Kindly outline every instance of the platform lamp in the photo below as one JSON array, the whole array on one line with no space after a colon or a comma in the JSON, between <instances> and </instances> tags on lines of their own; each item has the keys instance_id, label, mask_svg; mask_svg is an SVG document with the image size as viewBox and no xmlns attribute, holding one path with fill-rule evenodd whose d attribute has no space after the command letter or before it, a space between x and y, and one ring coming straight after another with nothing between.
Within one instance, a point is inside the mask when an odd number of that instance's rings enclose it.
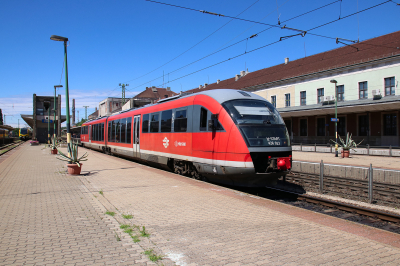
<instances>
[{"instance_id":1,"label":"platform lamp","mask_svg":"<svg viewBox=\"0 0 400 266\"><path fill-rule=\"evenodd\" d=\"M337 95L337 81L333 79L334 80L330 80L330 83L334 83L335 85L335 132L336 136L335 153L335 157L338 157L338 139L337 122L338 124L337 117L337 100L338 102Z\"/></svg>"},{"instance_id":2,"label":"platform lamp","mask_svg":"<svg viewBox=\"0 0 400 266\"><path fill-rule=\"evenodd\" d=\"M55 140L56 137L56 123L55 125L56 117L56 89L59 88L63 87L63 85L54 85L54 119L53 124L54 122L54 127L53 134ZM61 121L61 114L57 114L60 116L59 118Z\"/></svg>"},{"instance_id":3,"label":"platform lamp","mask_svg":"<svg viewBox=\"0 0 400 266\"><path fill-rule=\"evenodd\" d=\"M68 81L68 74L67 55L67 46L68 38L55 35L51 35L50 39L56 41L60 41L64 42L64 54L65 74L65 81L66 107L66 116L67 136L67 143L68 155L70 158L70 149L71 137L70 128L69 109L69 100ZM59 116L61 117L60 113Z\"/></svg>"}]
</instances>

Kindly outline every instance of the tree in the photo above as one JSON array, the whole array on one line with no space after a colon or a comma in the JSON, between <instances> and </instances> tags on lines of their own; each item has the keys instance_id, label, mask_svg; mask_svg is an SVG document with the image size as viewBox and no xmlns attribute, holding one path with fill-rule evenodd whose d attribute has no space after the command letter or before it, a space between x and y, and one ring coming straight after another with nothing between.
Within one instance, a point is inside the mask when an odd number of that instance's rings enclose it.
<instances>
[{"instance_id":1,"label":"tree","mask_svg":"<svg viewBox=\"0 0 400 266\"><path fill-rule=\"evenodd\" d=\"M83 123L87 121L87 120L82 118L80 122L76 123L75 126L77 126L77 127L82 125Z\"/></svg>"},{"instance_id":2,"label":"tree","mask_svg":"<svg viewBox=\"0 0 400 266\"><path fill-rule=\"evenodd\" d=\"M0 125L3 125L3 118L2 109L0 109Z\"/></svg>"}]
</instances>

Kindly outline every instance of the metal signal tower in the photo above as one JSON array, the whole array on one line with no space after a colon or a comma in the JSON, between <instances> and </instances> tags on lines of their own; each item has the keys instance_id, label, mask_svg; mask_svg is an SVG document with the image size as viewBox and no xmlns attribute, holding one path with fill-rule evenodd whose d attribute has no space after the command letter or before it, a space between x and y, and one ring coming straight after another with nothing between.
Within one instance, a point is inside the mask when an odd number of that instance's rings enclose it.
<instances>
[{"instance_id":1,"label":"metal signal tower","mask_svg":"<svg viewBox=\"0 0 400 266\"><path fill-rule=\"evenodd\" d=\"M130 85L128 84L123 84L119 83L119 85L122 89L122 107L125 103L125 87Z\"/></svg>"}]
</instances>

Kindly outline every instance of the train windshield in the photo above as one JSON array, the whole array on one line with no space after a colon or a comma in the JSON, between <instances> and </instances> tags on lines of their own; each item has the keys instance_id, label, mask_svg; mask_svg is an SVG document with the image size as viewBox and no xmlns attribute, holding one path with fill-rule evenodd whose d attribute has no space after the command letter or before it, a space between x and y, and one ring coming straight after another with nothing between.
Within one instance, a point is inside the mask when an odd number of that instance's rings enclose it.
<instances>
[{"instance_id":1,"label":"train windshield","mask_svg":"<svg viewBox=\"0 0 400 266\"><path fill-rule=\"evenodd\" d=\"M261 147L271 146L280 147L286 147L290 146L290 141L285 124L279 113L272 104L266 101L256 100L245 99L241 100L234 100L226 102L222 104L225 109L230 115L237 126L245 137L248 146Z\"/></svg>"},{"instance_id":2,"label":"train windshield","mask_svg":"<svg viewBox=\"0 0 400 266\"><path fill-rule=\"evenodd\" d=\"M21 128L20 130L20 134L27 134L27 128Z\"/></svg>"}]
</instances>

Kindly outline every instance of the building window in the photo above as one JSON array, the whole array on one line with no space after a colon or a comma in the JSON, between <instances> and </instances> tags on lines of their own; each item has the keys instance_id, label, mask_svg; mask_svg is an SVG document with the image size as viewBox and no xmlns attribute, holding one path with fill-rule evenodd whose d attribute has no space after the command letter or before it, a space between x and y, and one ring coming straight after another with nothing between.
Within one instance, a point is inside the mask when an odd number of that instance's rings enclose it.
<instances>
[{"instance_id":1,"label":"building window","mask_svg":"<svg viewBox=\"0 0 400 266\"><path fill-rule=\"evenodd\" d=\"M368 90L367 83L366 81L364 82L359 82L359 99L367 99L368 97Z\"/></svg>"},{"instance_id":2,"label":"building window","mask_svg":"<svg viewBox=\"0 0 400 266\"><path fill-rule=\"evenodd\" d=\"M338 134L343 138L343 137L346 138L346 117L342 117L338 118L339 122L338 120L337 125Z\"/></svg>"},{"instance_id":3,"label":"building window","mask_svg":"<svg viewBox=\"0 0 400 266\"><path fill-rule=\"evenodd\" d=\"M301 93L300 91L300 95L301 103L300 104L301 106L306 105L306 91L302 91Z\"/></svg>"},{"instance_id":4,"label":"building window","mask_svg":"<svg viewBox=\"0 0 400 266\"><path fill-rule=\"evenodd\" d=\"M321 88L317 89L317 97L318 97L317 99L318 103L322 103L323 102L324 94L324 88Z\"/></svg>"},{"instance_id":5,"label":"building window","mask_svg":"<svg viewBox=\"0 0 400 266\"><path fill-rule=\"evenodd\" d=\"M325 136L325 118L318 118L317 121L317 136Z\"/></svg>"},{"instance_id":6,"label":"building window","mask_svg":"<svg viewBox=\"0 0 400 266\"><path fill-rule=\"evenodd\" d=\"M300 119L300 136L307 136L307 119Z\"/></svg>"},{"instance_id":7,"label":"building window","mask_svg":"<svg viewBox=\"0 0 400 266\"><path fill-rule=\"evenodd\" d=\"M341 85L337 86L337 97L338 99L336 100L340 101L344 101L344 85Z\"/></svg>"},{"instance_id":8,"label":"building window","mask_svg":"<svg viewBox=\"0 0 400 266\"><path fill-rule=\"evenodd\" d=\"M389 77L391 78L385 78L385 96L395 95L395 78L393 77Z\"/></svg>"},{"instance_id":9,"label":"building window","mask_svg":"<svg viewBox=\"0 0 400 266\"><path fill-rule=\"evenodd\" d=\"M285 107L290 107L290 94L285 94Z\"/></svg>"},{"instance_id":10,"label":"building window","mask_svg":"<svg viewBox=\"0 0 400 266\"><path fill-rule=\"evenodd\" d=\"M368 116L366 115L361 115L358 117L359 127L359 136L367 136L368 134L369 129Z\"/></svg>"},{"instance_id":11,"label":"building window","mask_svg":"<svg viewBox=\"0 0 400 266\"><path fill-rule=\"evenodd\" d=\"M384 117L384 135L387 136L396 136L397 134L397 115L395 114L385 114Z\"/></svg>"},{"instance_id":12,"label":"building window","mask_svg":"<svg viewBox=\"0 0 400 266\"><path fill-rule=\"evenodd\" d=\"M276 108L276 96L271 96L271 101L272 105Z\"/></svg>"}]
</instances>

